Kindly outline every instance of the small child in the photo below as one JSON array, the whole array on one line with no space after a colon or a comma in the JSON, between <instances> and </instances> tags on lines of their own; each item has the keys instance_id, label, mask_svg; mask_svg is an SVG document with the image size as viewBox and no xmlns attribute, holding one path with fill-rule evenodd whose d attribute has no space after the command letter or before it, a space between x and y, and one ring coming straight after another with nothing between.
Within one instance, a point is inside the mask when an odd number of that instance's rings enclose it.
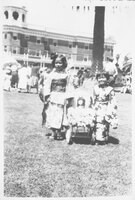
<instances>
[{"instance_id":1,"label":"small child","mask_svg":"<svg viewBox=\"0 0 135 200\"><path fill-rule=\"evenodd\" d=\"M108 84L109 74L105 72L100 72L102 73L97 73L96 78L98 83L94 88L93 94L94 100L94 106L96 114L96 140L99 141L105 141L109 133L109 128L111 124L113 128L117 128L118 124L117 115L117 106L116 102L114 89L110 86L108 86Z\"/></svg>"},{"instance_id":2,"label":"small child","mask_svg":"<svg viewBox=\"0 0 135 200\"><path fill-rule=\"evenodd\" d=\"M129 74L125 75L125 77L123 77L123 85L124 85L121 89L121 93L132 93L132 80L130 72Z\"/></svg>"}]
</instances>

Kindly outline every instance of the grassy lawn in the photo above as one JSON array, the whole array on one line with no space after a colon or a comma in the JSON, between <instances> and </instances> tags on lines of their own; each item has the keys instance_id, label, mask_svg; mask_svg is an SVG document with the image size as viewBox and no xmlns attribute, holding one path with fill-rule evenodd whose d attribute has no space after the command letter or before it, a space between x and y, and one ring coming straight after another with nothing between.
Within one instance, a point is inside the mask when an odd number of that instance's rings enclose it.
<instances>
[{"instance_id":1,"label":"grassy lawn","mask_svg":"<svg viewBox=\"0 0 135 200\"><path fill-rule=\"evenodd\" d=\"M131 193L131 179L132 175L131 172L132 160L131 153L132 149L131 124L131 95L127 94L121 94L117 93L119 125L118 130L111 129L110 133L111 139L109 144L104 146L92 146L84 142L78 143L73 143L73 145L67 145L65 140L55 141L49 140L46 135L46 129L41 127L41 121L42 103L37 94L18 93L14 91L12 92L4 92L4 114L5 112L4 121L5 126L4 147L4 195L7 197L80 197L103 196L128 195Z\"/></svg>"}]
</instances>

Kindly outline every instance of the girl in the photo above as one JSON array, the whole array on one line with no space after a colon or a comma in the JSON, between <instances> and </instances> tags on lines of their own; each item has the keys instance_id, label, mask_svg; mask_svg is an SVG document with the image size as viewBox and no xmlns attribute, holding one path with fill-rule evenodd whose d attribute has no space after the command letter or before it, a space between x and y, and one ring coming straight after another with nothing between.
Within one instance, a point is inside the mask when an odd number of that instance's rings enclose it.
<instances>
[{"instance_id":1,"label":"girl","mask_svg":"<svg viewBox=\"0 0 135 200\"><path fill-rule=\"evenodd\" d=\"M93 138L93 141L96 142L108 142L108 137L110 125L112 125L113 128L117 128L118 123L117 116L117 106L116 102L114 89L110 86L108 86L109 75L108 73L103 71L104 72L97 73L96 76L97 81L97 85L95 85L93 92L94 103L94 107L96 115L96 125L95 134Z\"/></svg>"}]
</instances>

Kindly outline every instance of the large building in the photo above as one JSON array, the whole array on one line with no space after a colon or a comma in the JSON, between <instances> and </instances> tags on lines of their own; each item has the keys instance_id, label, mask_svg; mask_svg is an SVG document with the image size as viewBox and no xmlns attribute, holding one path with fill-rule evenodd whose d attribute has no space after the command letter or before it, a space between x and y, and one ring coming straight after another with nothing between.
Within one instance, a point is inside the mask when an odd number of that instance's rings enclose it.
<instances>
[{"instance_id":1,"label":"large building","mask_svg":"<svg viewBox=\"0 0 135 200\"><path fill-rule=\"evenodd\" d=\"M36 63L42 65L50 62L50 54L56 52L59 54L64 54L70 59L74 62L82 65L87 65L89 66L92 60L93 38L79 35L63 34L58 33L53 31L53 32L43 28L35 26L34 27L27 24L27 11L25 7L5 6L3 12L4 18L3 23L4 21L3 28L3 50L7 53L13 55L17 61L21 63L25 62L30 63ZM104 52L104 58L108 57L106 56L111 55L112 57L113 53L114 41L110 39L105 39Z\"/></svg>"}]
</instances>

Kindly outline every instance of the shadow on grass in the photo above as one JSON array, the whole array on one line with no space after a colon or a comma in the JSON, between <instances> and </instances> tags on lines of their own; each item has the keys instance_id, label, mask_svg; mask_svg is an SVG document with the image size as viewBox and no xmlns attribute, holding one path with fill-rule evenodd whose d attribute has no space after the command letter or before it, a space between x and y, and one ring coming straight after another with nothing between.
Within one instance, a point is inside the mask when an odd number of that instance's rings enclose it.
<instances>
[{"instance_id":1,"label":"shadow on grass","mask_svg":"<svg viewBox=\"0 0 135 200\"><path fill-rule=\"evenodd\" d=\"M109 135L108 143L115 144L119 144L119 140L117 138L110 136Z\"/></svg>"},{"instance_id":2,"label":"shadow on grass","mask_svg":"<svg viewBox=\"0 0 135 200\"><path fill-rule=\"evenodd\" d=\"M73 142L77 144L83 144L90 145L91 143L90 139L89 138L85 139L87 138L73 138ZM119 144L119 140L117 138L110 136L109 135L108 144ZM101 142L101 144L102 144L102 143Z\"/></svg>"},{"instance_id":3,"label":"shadow on grass","mask_svg":"<svg viewBox=\"0 0 135 200\"><path fill-rule=\"evenodd\" d=\"M73 138L73 143L79 144L83 144L90 145L91 142L89 138Z\"/></svg>"}]
</instances>

